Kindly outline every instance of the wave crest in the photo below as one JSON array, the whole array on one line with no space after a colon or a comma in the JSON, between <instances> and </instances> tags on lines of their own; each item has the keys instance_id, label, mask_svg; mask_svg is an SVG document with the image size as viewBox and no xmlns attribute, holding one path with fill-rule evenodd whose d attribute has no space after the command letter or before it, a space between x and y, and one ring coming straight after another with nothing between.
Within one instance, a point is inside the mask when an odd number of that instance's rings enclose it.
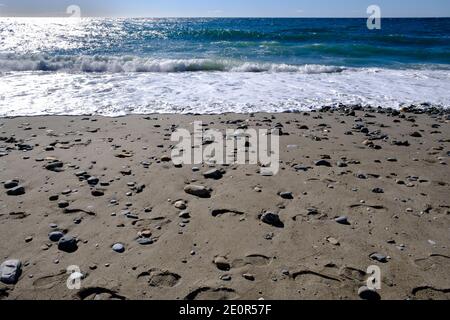
<instances>
[{"instance_id":1,"label":"wave crest","mask_svg":"<svg viewBox=\"0 0 450 320\"><path fill-rule=\"evenodd\" d=\"M167 73L176 72L194 72L201 71L210 72L214 71L219 72L285 72L311 74L343 72L346 68L334 66L316 65L312 64L308 65L297 65L266 63L248 62L242 62L227 60L199 59L160 59L133 57L81 56L64 56L54 57L40 56L18 57L12 55L0 56L0 71L4 72L13 71L41 71L54 72L58 71L67 72L110 73L157 72Z\"/></svg>"}]
</instances>

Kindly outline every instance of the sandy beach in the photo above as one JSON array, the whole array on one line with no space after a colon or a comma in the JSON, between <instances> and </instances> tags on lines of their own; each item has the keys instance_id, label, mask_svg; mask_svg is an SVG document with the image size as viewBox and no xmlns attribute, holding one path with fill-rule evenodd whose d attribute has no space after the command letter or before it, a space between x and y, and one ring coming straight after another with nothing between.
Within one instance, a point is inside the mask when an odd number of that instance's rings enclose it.
<instances>
[{"instance_id":1,"label":"sandy beach","mask_svg":"<svg viewBox=\"0 0 450 320\"><path fill-rule=\"evenodd\" d=\"M115 118L94 116L44 116L0 118L0 263L14 258L20 261L20 275L15 284L0 283L0 299L356 299L361 299L357 291L366 284L368 266L376 265L381 269L381 290L377 291L381 299L450 299L450 221L449 180L450 131L448 114L438 110L431 111L349 108L312 112L203 115L133 115ZM261 176L257 165L174 165L170 158L174 143L169 139L174 128L192 129L192 121L202 121L205 129L266 128L280 132L280 171L272 176ZM82 276L80 289L68 290L66 267L79 266ZM205 186L211 194L205 198L185 192L186 185ZM279 217L281 224L269 223L260 217L269 212ZM221 172L214 180L203 174L213 169Z\"/></svg>"}]
</instances>

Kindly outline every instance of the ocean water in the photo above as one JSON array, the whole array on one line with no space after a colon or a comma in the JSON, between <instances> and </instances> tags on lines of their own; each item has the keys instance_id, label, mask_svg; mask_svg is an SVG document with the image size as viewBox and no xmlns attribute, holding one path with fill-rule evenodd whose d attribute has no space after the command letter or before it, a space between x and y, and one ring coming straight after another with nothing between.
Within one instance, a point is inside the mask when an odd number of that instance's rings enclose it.
<instances>
[{"instance_id":1,"label":"ocean water","mask_svg":"<svg viewBox=\"0 0 450 320\"><path fill-rule=\"evenodd\" d=\"M367 30L365 19L129 19L65 18L0 18L0 116L55 114L99 114L113 116L135 113L206 113L305 110L343 103L399 108L403 105L426 103L450 108L450 19L382 19L382 30Z\"/></svg>"}]
</instances>

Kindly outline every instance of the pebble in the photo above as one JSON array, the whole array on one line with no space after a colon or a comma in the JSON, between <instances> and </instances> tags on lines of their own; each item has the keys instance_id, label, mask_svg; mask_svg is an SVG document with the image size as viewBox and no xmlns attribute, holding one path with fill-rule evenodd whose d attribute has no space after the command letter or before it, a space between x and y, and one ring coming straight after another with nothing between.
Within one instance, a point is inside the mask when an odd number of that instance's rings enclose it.
<instances>
[{"instance_id":1,"label":"pebble","mask_svg":"<svg viewBox=\"0 0 450 320\"><path fill-rule=\"evenodd\" d=\"M215 258L213 262L219 270L225 271L229 271L231 269L231 265L230 264L225 257L221 256L219 256Z\"/></svg>"},{"instance_id":2,"label":"pebble","mask_svg":"<svg viewBox=\"0 0 450 320\"><path fill-rule=\"evenodd\" d=\"M112 250L119 253L123 253L125 250L125 249L124 245L120 243L117 243L112 246Z\"/></svg>"},{"instance_id":3,"label":"pebble","mask_svg":"<svg viewBox=\"0 0 450 320\"><path fill-rule=\"evenodd\" d=\"M22 269L22 262L16 259L12 259L10 260L4 261L0 266L0 281L6 284L16 284L22 272L21 267Z\"/></svg>"},{"instance_id":4,"label":"pebble","mask_svg":"<svg viewBox=\"0 0 450 320\"><path fill-rule=\"evenodd\" d=\"M339 246L340 245L339 241L335 238L331 237L327 237L326 240L333 245Z\"/></svg>"},{"instance_id":5,"label":"pebble","mask_svg":"<svg viewBox=\"0 0 450 320\"><path fill-rule=\"evenodd\" d=\"M335 217L335 222L339 223L340 224L346 225L350 225L349 220L348 222L348 217L346 216L341 216L336 218Z\"/></svg>"},{"instance_id":6,"label":"pebble","mask_svg":"<svg viewBox=\"0 0 450 320\"><path fill-rule=\"evenodd\" d=\"M222 275L220 278L221 280L226 281L231 281L232 278L231 275Z\"/></svg>"},{"instance_id":7,"label":"pebble","mask_svg":"<svg viewBox=\"0 0 450 320\"><path fill-rule=\"evenodd\" d=\"M64 233L63 233L59 231L52 231L54 232L50 232L48 236L50 241L56 242L60 240L63 236L64 238Z\"/></svg>"},{"instance_id":8,"label":"pebble","mask_svg":"<svg viewBox=\"0 0 450 320\"><path fill-rule=\"evenodd\" d=\"M213 179L217 180L222 178L223 174L220 170L216 169L212 169L203 173L203 176L208 179Z\"/></svg>"},{"instance_id":9,"label":"pebble","mask_svg":"<svg viewBox=\"0 0 450 320\"><path fill-rule=\"evenodd\" d=\"M265 223L276 227L284 227L284 225L282 221L280 219L278 214L270 212L266 212L261 215L260 220Z\"/></svg>"},{"instance_id":10,"label":"pebble","mask_svg":"<svg viewBox=\"0 0 450 320\"><path fill-rule=\"evenodd\" d=\"M59 201L58 203L58 207L61 208L65 208L69 206L69 202L67 201Z\"/></svg>"},{"instance_id":11,"label":"pebble","mask_svg":"<svg viewBox=\"0 0 450 320\"><path fill-rule=\"evenodd\" d=\"M348 163L346 163L342 161L338 161L337 164L337 166L341 168L349 166L346 164Z\"/></svg>"},{"instance_id":12,"label":"pebble","mask_svg":"<svg viewBox=\"0 0 450 320\"><path fill-rule=\"evenodd\" d=\"M184 191L189 194L202 198L209 198L210 196L210 190L203 186L195 185L188 185L184 187Z\"/></svg>"},{"instance_id":13,"label":"pebble","mask_svg":"<svg viewBox=\"0 0 450 320\"><path fill-rule=\"evenodd\" d=\"M293 195L292 192L280 192L279 195L281 198L286 199L293 199Z\"/></svg>"},{"instance_id":14,"label":"pebble","mask_svg":"<svg viewBox=\"0 0 450 320\"><path fill-rule=\"evenodd\" d=\"M17 196L25 194L25 190L24 187L19 185L19 186L14 187L7 190L7 195L13 196Z\"/></svg>"},{"instance_id":15,"label":"pebble","mask_svg":"<svg viewBox=\"0 0 450 320\"><path fill-rule=\"evenodd\" d=\"M372 260L375 260L379 262L384 263L388 262L387 258L388 257L384 255L379 253L374 253L369 256Z\"/></svg>"},{"instance_id":16,"label":"pebble","mask_svg":"<svg viewBox=\"0 0 450 320\"><path fill-rule=\"evenodd\" d=\"M372 192L375 193L379 194L384 193L384 190L381 188L374 188L373 187Z\"/></svg>"},{"instance_id":17,"label":"pebble","mask_svg":"<svg viewBox=\"0 0 450 320\"><path fill-rule=\"evenodd\" d=\"M145 238L141 237L136 240L138 244L142 245L146 245L153 244L154 242L154 240L150 238ZM119 252L118 250L117 252Z\"/></svg>"},{"instance_id":18,"label":"pebble","mask_svg":"<svg viewBox=\"0 0 450 320\"><path fill-rule=\"evenodd\" d=\"M315 166L319 166L332 167L331 163L329 161L325 160L321 159L323 160L319 160L315 162Z\"/></svg>"},{"instance_id":19,"label":"pebble","mask_svg":"<svg viewBox=\"0 0 450 320\"><path fill-rule=\"evenodd\" d=\"M180 219L181 218L186 218L184 219L190 218L190 212L186 210L183 211L182 210L179 214Z\"/></svg>"},{"instance_id":20,"label":"pebble","mask_svg":"<svg viewBox=\"0 0 450 320\"><path fill-rule=\"evenodd\" d=\"M58 244L58 249L65 252L71 253L76 251L77 249L78 248L76 239L74 237L66 235L59 239Z\"/></svg>"},{"instance_id":21,"label":"pebble","mask_svg":"<svg viewBox=\"0 0 450 320\"><path fill-rule=\"evenodd\" d=\"M4 187L7 189L9 189L17 187L19 185L19 181L17 180L9 180L4 182Z\"/></svg>"},{"instance_id":22,"label":"pebble","mask_svg":"<svg viewBox=\"0 0 450 320\"><path fill-rule=\"evenodd\" d=\"M177 201L176 201L174 205L175 207L176 208L182 210L186 209L186 205L185 201L181 200Z\"/></svg>"},{"instance_id":23,"label":"pebble","mask_svg":"<svg viewBox=\"0 0 450 320\"><path fill-rule=\"evenodd\" d=\"M100 190L96 189L95 189L91 191L91 194L96 197L99 197L104 195L104 192Z\"/></svg>"},{"instance_id":24,"label":"pebble","mask_svg":"<svg viewBox=\"0 0 450 320\"><path fill-rule=\"evenodd\" d=\"M249 273L246 273L242 275L246 280L253 281L255 280L255 276L254 275Z\"/></svg>"},{"instance_id":25,"label":"pebble","mask_svg":"<svg viewBox=\"0 0 450 320\"><path fill-rule=\"evenodd\" d=\"M87 183L90 185L97 185L99 183L99 179L96 177L92 176L87 179Z\"/></svg>"},{"instance_id":26,"label":"pebble","mask_svg":"<svg viewBox=\"0 0 450 320\"><path fill-rule=\"evenodd\" d=\"M62 170L63 164L64 166L63 162L59 161L55 161L55 162L50 163L45 166L45 167L47 170L57 172L61 172Z\"/></svg>"}]
</instances>

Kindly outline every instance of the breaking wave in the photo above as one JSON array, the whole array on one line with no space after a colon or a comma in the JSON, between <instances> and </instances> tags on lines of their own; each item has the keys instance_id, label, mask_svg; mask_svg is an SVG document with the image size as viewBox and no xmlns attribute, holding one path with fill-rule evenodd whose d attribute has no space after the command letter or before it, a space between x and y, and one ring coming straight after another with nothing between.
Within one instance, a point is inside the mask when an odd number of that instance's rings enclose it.
<instances>
[{"instance_id":1,"label":"breaking wave","mask_svg":"<svg viewBox=\"0 0 450 320\"><path fill-rule=\"evenodd\" d=\"M310 64L300 65L248 62L242 62L230 60L196 59L162 59L135 57L130 56L126 57L106 56L58 56L54 57L46 56L15 56L11 54L0 56L0 71L4 72L15 71L79 72L98 73L108 73L159 72L163 73L180 72L196 72L200 71L211 72L285 72L308 74L333 73L343 72L345 68L337 66L330 66Z\"/></svg>"}]
</instances>

